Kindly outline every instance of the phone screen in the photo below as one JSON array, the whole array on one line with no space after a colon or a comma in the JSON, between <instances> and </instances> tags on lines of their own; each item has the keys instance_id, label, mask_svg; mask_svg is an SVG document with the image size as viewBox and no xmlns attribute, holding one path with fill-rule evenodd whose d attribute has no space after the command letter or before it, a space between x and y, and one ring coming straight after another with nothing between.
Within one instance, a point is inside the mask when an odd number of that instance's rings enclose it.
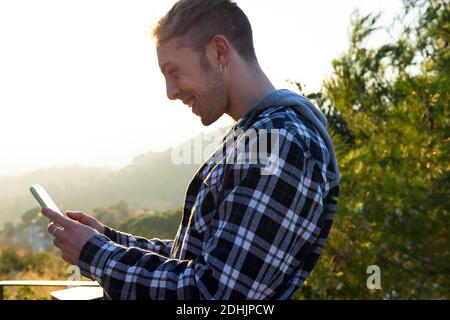
<instances>
[{"instance_id":1,"label":"phone screen","mask_svg":"<svg viewBox=\"0 0 450 320\"><path fill-rule=\"evenodd\" d=\"M42 186L41 186L37 184L30 187L30 191L38 202L43 208L48 208L62 215L64 215L62 213L54 202Z\"/></svg>"}]
</instances>

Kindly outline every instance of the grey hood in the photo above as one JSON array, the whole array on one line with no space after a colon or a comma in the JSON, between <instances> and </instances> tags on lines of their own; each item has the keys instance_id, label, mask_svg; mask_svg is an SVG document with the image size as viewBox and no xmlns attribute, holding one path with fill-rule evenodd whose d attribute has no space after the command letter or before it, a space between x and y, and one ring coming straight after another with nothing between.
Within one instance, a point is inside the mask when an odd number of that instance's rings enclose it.
<instances>
[{"instance_id":1,"label":"grey hood","mask_svg":"<svg viewBox=\"0 0 450 320\"><path fill-rule=\"evenodd\" d=\"M335 154L334 146L327 130L327 120L324 114L310 101L304 97L292 91L285 89L275 90L268 93L247 112L244 116L241 123L244 128L248 128L254 120L254 118L264 110L271 107L284 106L288 106L294 108L296 112L297 112L316 127L325 143L330 155L330 158L335 169L338 181L340 181L340 174L338 165Z\"/></svg>"}]
</instances>

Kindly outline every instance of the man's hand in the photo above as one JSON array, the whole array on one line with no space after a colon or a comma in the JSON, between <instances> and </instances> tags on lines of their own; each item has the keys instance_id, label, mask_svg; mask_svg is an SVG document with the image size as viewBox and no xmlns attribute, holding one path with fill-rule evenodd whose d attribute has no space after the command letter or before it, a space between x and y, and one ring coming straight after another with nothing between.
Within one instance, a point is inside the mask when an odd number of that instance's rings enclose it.
<instances>
[{"instance_id":1,"label":"man's hand","mask_svg":"<svg viewBox=\"0 0 450 320\"><path fill-rule=\"evenodd\" d=\"M104 234L105 229L103 224L102 224L95 218L89 215L79 211L66 211L66 215L73 220L77 221L84 225L91 227L97 230L99 233Z\"/></svg>"},{"instance_id":2,"label":"man's hand","mask_svg":"<svg viewBox=\"0 0 450 320\"><path fill-rule=\"evenodd\" d=\"M79 258L82 248L88 241L91 238L99 233L96 229L73 220L71 220L47 208L43 208L41 212L44 216L48 217L51 221L47 228L49 233L55 237L53 242L55 246L61 250L63 259L69 263L74 265L78 265Z\"/></svg>"}]
</instances>

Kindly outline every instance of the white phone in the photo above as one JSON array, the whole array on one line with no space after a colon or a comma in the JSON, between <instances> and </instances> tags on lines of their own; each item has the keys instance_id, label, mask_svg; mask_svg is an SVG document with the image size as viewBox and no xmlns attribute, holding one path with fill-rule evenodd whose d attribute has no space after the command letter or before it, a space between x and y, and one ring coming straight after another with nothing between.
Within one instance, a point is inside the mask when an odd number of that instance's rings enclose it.
<instances>
[{"instance_id":1,"label":"white phone","mask_svg":"<svg viewBox=\"0 0 450 320\"><path fill-rule=\"evenodd\" d=\"M43 208L48 208L58 213L63 216L64 216L60 210L51 198L43 187L38 184L37 184L30 186L29 190L33 195L34 197Z\"/></svg>"}]
</instances>

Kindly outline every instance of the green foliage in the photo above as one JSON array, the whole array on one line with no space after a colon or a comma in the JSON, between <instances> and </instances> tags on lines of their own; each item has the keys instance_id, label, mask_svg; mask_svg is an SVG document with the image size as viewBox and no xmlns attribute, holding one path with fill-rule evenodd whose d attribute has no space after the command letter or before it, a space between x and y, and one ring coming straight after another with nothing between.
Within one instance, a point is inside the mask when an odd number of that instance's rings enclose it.
<instances>
[{"instance_id":1,"label":"green foliage","mask_svg":"<svg viewBox=\"0 0 450 320\"><path fill-rule=\"evenodd\" d=\"M181 209L160 213L154 213L147 215L143 215L139 217L131 219L121 224L118 229L122 231L148 238L170 239L174 239L182 217Z\"/></svg>"},{"instance_id":2,"label":"green foliage","mask_svg":"<svg viewBox=\"0 0 450 320\"><path fill-rule=\"evenodd\" d=\"M53 270L53 277L65 276L65 270L61 269L61 266L69 266L61 260L59 256L49 252L32 252L28 250L19 248L15 246L9 246L1 249L0 252L0 278L7 276L12 276L18 273L29 272L39 275L44 275L49 270Z\"/></svg>"},{"instance_id":3,"label":"green foliage","mask_svg":"<svg viewBox=\"0 0 450 320\"><path fill-rule=\"evenodd\" d=\"M39 250L50 250L53 248L52 237L45 231L49 222L48 219L40 214L40 208L36 207L25 212L21 217L19 222L15 224L13 223L6 223L0 231L0 244L7 245L12 245L21 248L34 250L39 243Z\"/></svg>"},{"instance_id":4,"label":"green foliage","mask_svg":"<svg viewBox=\"0 0 450 320\"><path fill-rule=\"evenodd\" d=\"M25 269L26 264L25 262L15 249L11 247L10 247L3 249L0 256L0 275L12 273L22 271Z\"/></svg>"},{"instance_id":5,"label":"green foliage","mask_svg":"<svg viewBox=\"0 0 450 320\"><path fill-rule=\"evenodd\" d=\"M347 52L333 62L333 76L325 81L322 92L310 95L327 115L342 174L341 193L334 225L321 258L305 285L297 294L297 298L336 298L340 299L369 298L386 299L449 298L450 278L450 240L448 236L449 224L449 132L450 52L448 44L450 37L450 6L448 2L435 0L424 1L408 0L405 4L405 14L403 18L416 17L416 25L407 24L402 19L403 32L395 42L376 48L367 48L366 41L377 29L378 16L355 16L351 37L351 45ZM368 290L366 286L366 268L372 264L381 267L381 290Z\"/></svg>"},{"instance_id":6,"label":"green foliage","mask_svg":"<svg viewBox=\"0 0 450 320\"><path fill-rule=\"evenodd\" d=\"M130 218L130 212L127 202L121 201L116 204L107 208L97 208L93 210L92 214L100 221L104 224L108 226L113 226L125 221Z\"/></svg>"},{"instance_id":7,"label":"green foliage","mask_svg":"<svg viewBox=\"0 0 450 320\"><path fill-rule=\"evenodd\" d=\"M19 300L30 300L34 294L35 294L33 289L29 286L20 286L16 295L16 299Z\"/></svg>"},{"instance_id":8,"label":"green foliage","mask_svg":"<svg viewBox=\"0 0 450 320\"><path fill-rule=\"evenodd\" d=\"M125 202L121 201L115 205L105 208L97 208L93 210L93 215L101 222L106 225L131 234L148 238L173 239L175 236L181 220L181 209L172 210L160 212L156 212L145 210L130 210Z\"/></svg>"}]
</instances>

